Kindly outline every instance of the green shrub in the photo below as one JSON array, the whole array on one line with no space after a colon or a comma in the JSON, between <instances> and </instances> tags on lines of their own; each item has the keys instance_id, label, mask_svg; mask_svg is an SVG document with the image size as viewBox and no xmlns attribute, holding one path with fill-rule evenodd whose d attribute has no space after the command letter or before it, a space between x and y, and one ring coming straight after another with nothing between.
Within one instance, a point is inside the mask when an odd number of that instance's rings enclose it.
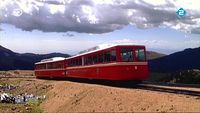
<instances>
[{"instance_id":1,"label":"green shrub","mask_svg":"<svg viewBox=\"0 0 200 113\"><path fill-rule=\"evenodd\" d=\"M151 73L149 78L148 81L155 82L164 82L177 83L192 84L200 84L200 70L196 69L191 69L193 70L188 70L180 71L173 73Z\"/></svg>"},{"instance_id":2,"label":"green shrub","mask_svg":"<svg viewBox=\"0 0 200 113\"><path fill-rule=\"evenodd\" d=\"M42 103L41 102L40 100L31 100L28 102L28 106L31 108L26 112L29 113L41 113L44 111L38 106Z\"/></svg>"},{"instance_id":3,"label":"green shrub","mask_svg":"<svg viewBox=\"0 0 200 113\"><path fill-rule=\"evenodd\" d=\"M179 83L194 84L200 84L200 70L194 69L192 70L188 70L182 71L172 74L173 75L173 79L171 79L177 82L175 83Z\"/></svg>"}]
</instances>

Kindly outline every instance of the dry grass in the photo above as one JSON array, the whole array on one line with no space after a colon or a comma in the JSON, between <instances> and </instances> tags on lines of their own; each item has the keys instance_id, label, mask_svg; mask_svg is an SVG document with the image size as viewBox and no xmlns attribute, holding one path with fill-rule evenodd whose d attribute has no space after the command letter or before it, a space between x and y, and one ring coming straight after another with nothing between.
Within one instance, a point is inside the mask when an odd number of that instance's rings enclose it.
<instances>
[{"instance_id":1,"label":"dry grass","mask_svg":"<svg viewBox=\"0 0 200 113\"><path fill-rule=\"evenodd\" d=\"M0 71L0 77L34 77L34 71L32 70L12 70L8 71Z\"/></svg>"}]
</instances>

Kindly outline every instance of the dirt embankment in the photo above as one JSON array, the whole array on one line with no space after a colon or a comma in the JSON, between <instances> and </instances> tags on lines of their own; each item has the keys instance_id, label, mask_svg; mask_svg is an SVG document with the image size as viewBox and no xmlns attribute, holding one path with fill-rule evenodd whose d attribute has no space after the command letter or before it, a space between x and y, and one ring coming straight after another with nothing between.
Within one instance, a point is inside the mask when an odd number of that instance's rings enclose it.
<instances>
[{"instance_id":1,"label":"dirt embankment","mask_svg":"<svg viewBox=\"0 0 200 113\"><path fill-rule=\"evenodd\" d=\"M141 89L137 87L131 88L126 88L107 86L109 85L92 84L80 82L74 82L67 80L42 80L36 79L33 77L28 78L0 78L0 84L12 84L18 87L14 90L8 91L9 93L17 95L23 93L38 95L46 95L46 99L41 103L39 107L45 112L51 113L66 112L126 112L184 112L200 112L200 97L195 96L191 96L180 94L170 93L158 91L149 90ZM23 105L19 105L5 104L0 103L0 112L22 112L27 111L27 106ZM15 72L8 72L12 75L22 75L21 73ZM27 74L25 71L23 75ZM4 74L6 72L1 72ZM28 72L28 77L30 75Z\"/></svg>"},{"instance_id":2,"label":"dirt embankment","mask_svg":"<svg viewBox=\"0 0 200 113\"><path fill-rule=\"evenodd\" d=\"M129 112L133 111L138 112L188 112L200 112L200 98L178 94L173 94L164 92L152 91L145 90L136 88L123 88L115 87L100 85L83 83L79 83L67 81L54 81L53 87L47 94L47 99L41 104L41 108L46 112L54 112L52 113L59 112L123 112L127 111Z\"/></svg>"}]
</instances>

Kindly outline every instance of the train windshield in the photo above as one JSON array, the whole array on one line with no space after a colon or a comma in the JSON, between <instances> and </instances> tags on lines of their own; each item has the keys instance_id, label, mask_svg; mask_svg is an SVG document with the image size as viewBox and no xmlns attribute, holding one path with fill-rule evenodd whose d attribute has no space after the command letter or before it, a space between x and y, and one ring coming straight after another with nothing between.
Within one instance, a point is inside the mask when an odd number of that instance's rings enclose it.
<instances>
[{"instance_id":1,"label":"train windshield","mask_svg":"<svg viewBox=\"0 0 200 113\"><path fill-rule=\"evenodd\" d=\"M131 48L122 48L120 53L121 57L121 61L124 62L133 62L133 49Z\"/></svg>"},{"instance_id":2,"label":"train windshield","mask_svg":"<svg viewBox=\"0 0 200 113\"><path fill-rule=\"evenodd\" d=\"M136 49L135 51L136 57L136 61L145 61L145 50L143 49Z\"/></svg>"}]
</instances>

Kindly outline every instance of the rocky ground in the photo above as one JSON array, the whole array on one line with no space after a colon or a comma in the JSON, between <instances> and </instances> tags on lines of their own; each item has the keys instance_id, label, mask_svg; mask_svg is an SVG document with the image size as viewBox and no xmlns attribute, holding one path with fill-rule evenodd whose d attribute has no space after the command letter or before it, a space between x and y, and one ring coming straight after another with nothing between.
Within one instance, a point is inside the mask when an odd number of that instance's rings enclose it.
<instances>
[{"instance_id":1,"label":"rocky ground","mask_svg":"<svg viewBox=\"0 0 200 113\"><path fill-rule=\"evenodd\" d=\"M49 112L53 113L60 112L126 112L124 111L131 112L200 112L200 97L194 96L190 96L181 94L171 93L141 89L136 87L123 87L113 86L102 84L97 84L85 82L69 80L40 80L33 78L0 78L0 84L11 84L17 86L16 89L4 91L1 90L1 93L5 92L15 94L15 95L23 93L38 95L46 95L46 98L40 102L37 102L37 104L28 103L26 104L14 104L0 103L0 112L9 112L7 113L16 112Z\"/></svg>"}]
</instances>

